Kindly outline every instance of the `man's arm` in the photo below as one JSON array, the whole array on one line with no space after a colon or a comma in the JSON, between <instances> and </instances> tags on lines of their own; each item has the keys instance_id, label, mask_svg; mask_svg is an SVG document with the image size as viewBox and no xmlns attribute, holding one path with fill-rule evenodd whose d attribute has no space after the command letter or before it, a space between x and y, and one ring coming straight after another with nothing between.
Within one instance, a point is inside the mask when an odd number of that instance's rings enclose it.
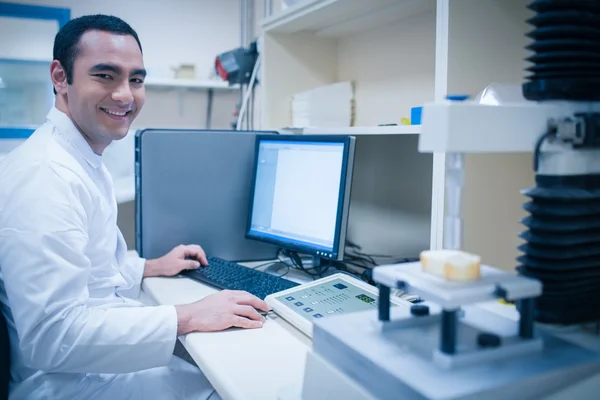
<instances>
[{"instance_id":1,"label":"man's arm","mask_svg":"<svg viewBox=\"0 0 600 400\"><path fill-rule=\"evenodd\" d=\"M171 306L147 307L123 307L113 308L109 305L90 305L88 289L91 265L85 254L87 243L87 216L83 206L74 192L73 183L65 181L63 172L59 175L50 167L42 165L32 170L14 172L22 185L11 195L3 206L0 218L0 262L9 303L19 337L19 346L27 366L51 372L122 373L146 369L167 364L171 357L177 335L178 317L175 308ZM40 202L39 193L43 193L45 200Z\"/></svg>"}]
</instances>

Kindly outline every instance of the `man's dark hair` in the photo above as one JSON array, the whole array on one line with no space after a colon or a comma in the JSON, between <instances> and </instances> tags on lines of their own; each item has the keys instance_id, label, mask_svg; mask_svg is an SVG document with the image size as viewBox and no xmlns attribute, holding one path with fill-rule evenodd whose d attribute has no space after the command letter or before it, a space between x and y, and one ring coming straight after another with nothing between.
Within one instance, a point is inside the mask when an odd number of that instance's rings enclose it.
<instances>
[{"instance_id":1,"label":"man's dark hair","mask_svg":"<svg viewBox=\"0 0 600 400\"><path fill-rule=\"evenodd\" d=\"M53 59L58 60L65 71L68 84L72 84L73 78L73 69L74 63L79 51L79 41L84 33L91 30L97 30L122 35L130 35L134 37L141 51L142 47L137 34L131 26L118 17L98 14L99 15L88 15L76 18L71 20L64 25L55 36L53 51Z\"/></svg>"}]
</instances>

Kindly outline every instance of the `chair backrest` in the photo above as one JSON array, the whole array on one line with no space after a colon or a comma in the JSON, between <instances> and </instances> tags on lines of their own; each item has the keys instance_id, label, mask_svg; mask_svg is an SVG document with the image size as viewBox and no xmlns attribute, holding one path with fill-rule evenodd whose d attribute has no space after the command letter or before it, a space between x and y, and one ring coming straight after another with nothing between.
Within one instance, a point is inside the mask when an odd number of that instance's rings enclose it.
<instances>
[{"instance_id":1,"label":"chair backrest","mask_svg":"<svg viewBox=\"0 0 600 400\"><path fill-rule=\"evenodd\" d=\"M8 331L6 321L4 315L0 311L0 400L7 400L8 396L10 376L10 349Z\"/></svg>"}]
</instances>

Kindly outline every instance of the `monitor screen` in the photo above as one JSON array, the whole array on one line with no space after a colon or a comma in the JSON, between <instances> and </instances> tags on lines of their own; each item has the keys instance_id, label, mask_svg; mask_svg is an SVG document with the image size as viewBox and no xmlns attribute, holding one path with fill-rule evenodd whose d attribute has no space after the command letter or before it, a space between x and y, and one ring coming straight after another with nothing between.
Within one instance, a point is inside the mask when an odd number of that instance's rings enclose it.
<instances>
[{"instance_id":1,"label":"monitor screen","mask_svg":"<svg viewBox=\"0 0 600 400\"><path fill-rule=\"evenodd\" d=\"M354 144L354 138L346 136L333 137L320 135L298 136L283 136L257 137L256 158L248 237L273 243L285 249L300 251L327 259L336 259L343 254Z\"/></svg>"}]
</instances>

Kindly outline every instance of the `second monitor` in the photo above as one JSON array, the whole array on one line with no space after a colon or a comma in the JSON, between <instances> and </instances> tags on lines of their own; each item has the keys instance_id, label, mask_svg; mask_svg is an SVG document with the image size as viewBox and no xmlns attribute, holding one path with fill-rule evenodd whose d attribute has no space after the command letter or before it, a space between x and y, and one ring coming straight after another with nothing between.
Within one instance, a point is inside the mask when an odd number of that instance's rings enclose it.
<instances>
[{"instance_id":1,"label":"second monitor","mask_svg":"<svg viewBox=\"0 0 600 400\"><path fill-rule=\"evenodd\" d=\"M274 244L284 249L312 255L317 265L323 260L343 260L344 254L354 156L355 138L351 136L305 135L258 135L256 141L256 147L247 237L253 239Z\"/></svg>"}]
</instances>

